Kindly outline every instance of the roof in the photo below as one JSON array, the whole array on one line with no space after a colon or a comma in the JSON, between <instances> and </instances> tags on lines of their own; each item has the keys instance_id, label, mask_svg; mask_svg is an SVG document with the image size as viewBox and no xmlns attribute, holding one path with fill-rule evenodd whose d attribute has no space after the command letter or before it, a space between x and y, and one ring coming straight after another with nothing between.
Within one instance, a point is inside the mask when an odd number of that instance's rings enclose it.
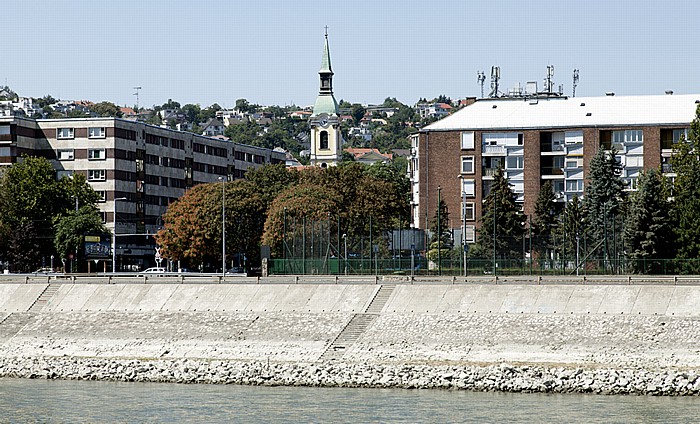
<instances>
[{"instance_id":1,"label":"roof","mask_svg":"<svg viewBox=\"0 0 700 424\"><path fill-rule=\"evenodd\" d=\"M317 116L323 113L330 115L339 115L339 108L337 102L332 94L325 95L321 93L317 98L313 108L313 116Z\"/></svg>"},{"instance_id":2,"label":"roof","mask_svg":"<svg viewBox=\"0 0 700 424\"><path fill-rule=\"evenodd\" d=\"M322 58L322 62L321 67L319 73L332 73L331 65L330 52L328 41L328 36L326 33L325 37L324 50Z\"/></svg>"},{"instance_id":3,"label":"roof","mask_svg":"<svg viewBox=\"0 0 700 424\"><path fill-rule=\"evenodd\" d=\"M481 99L443 119L424 127L422 131L477 130L505 130L535 128L576 128L602 126L665 125L688 125L694 118L697 105L696 101L700 100L700 94L681 95L623 96L523 99Z\"/></svg>"},{"instance_id":4,"label":"roof","mask_svg":"<svg viewBox=\"0 0 700 424\"><path fill-rule=\"evenodd\" d=\"M383 158L391 160L393 156L391 153L381 153L378 149L374 148L346 148L345 151L349 153L353 154L356 160L367 159L380 160L378 159Z\"/></svg>"}]
</instances>

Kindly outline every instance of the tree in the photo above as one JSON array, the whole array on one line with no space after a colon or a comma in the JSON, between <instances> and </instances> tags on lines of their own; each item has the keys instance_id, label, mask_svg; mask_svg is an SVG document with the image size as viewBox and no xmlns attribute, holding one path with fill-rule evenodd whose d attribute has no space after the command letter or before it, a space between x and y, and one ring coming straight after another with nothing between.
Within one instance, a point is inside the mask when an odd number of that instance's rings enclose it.
<instances>
[{"instance_id":1,"label":"tree","mask_svg":"<svg viewBox=\"0 0 700 424\"><path fill-rule=\"evenodd\" d=\"M21 266L25 271L29 265L38 265L41 257L47 258L54 253L54 221L74 208L76 198L80 205L96 204L97 195L87 183L83 175L76 174L73 179L65 178L57 181L55 171L48 160L42 158L23 156L21 161L9 167L0 180L0 226L7 236L0 243L0 254L12 261L15 266Z\"/></svg>"},{"instance_id":2,"label":"tree","mask_svg":"<svg viewBox=\"0 0 700 424\"><path fill-rule=\"evenodd\" d=\"M554 250L559 254L559 262L564 268L570 260L570 258L578 258L579 263L583 258L579 255L586 252L581 249L581 240L585 240L586 233L587 229L585 208L577 195L574 195L557 218L556 225L552 234L553 238L552 242Z\"/></svg>"},{"instance_id":3,"label":"tree","mask_svg":"<svg viewBox=\"0 0 700 424\"><path fill-rule=\"evenodd\" d=\"M356 103L351 106L351 115L353 119L355 125L358 125L361 120L364 116L366 112L366 110L361 104L357 103Z\"/></svg>"},{"instance_id":4,"label":"tree","mask_svg":"<svg viewBox=\"0 0 700 424\"><path fill-rule=\"evenodd\" d=\"M484 201L484 211L482 215L480 228L476 245L470 255L478 257L487 258L493 255L494 243L495 238L495 246L496 256L506 259L522 259L523 255L522 248L522 243L524 232L525 217L516 201L517 197L504 174L502 168L498 168L494 175L491 189Z\"/></svg>"},{"instance_id":5,"label":"tree","mask_svg":"<svg viewBox=\"0 0 700 424\"><path fill-rule=\"evenodd\" d=\"M89 110L94 113L101 117L122 117L123 114L118 106L110 102L104 101L90 106Z\"/></svg>"},{"instance_id":6,"label":"tree","mask_svg":"<svg viewBox=\"0 0 700 424\"><path fill-rule=\"evenodd\" d=\"M186 118L188 122L196 124L202 122L201 115L201 111L202 113L201 107L197 104L185 104L182 108L182 112L184 113Z\"/></svg>"},{"instance_id":7,"label":"tree","mask_svg":"<svg viewBox=\"0 0 700 424\"><path fill-rule=\"evenodd\" d=\"M229 138L232 142L241 144L256 145L257 141L256 141L263 129L254 121L246 121L239 124L234 124L227 127L224 132L224 135Z\"/></svg>"},{"instance_id":8,"label":"tree","mask_svg":"<svg viewBox=\"0 0 700 424\"><path fill-rule=\"evenodd\" d=\"M55 219L54 226L55 235L54 240L54 247L57 253L60 258L68 258L71 253L76 252L81 252L83 244L83 236L87 234L106 234L110 233L102 221L101 213L93 204L82 207L77 211L72 211Z\"/></svg>"},{"instance_id":9,"label":"tree","mask_svg":"<svg viewBox=\"0 0 700 424\"><path fill-rule=\"evenodd\" d=\"M628 257L632 260L630 264L633 272L643 273L658 272L662 270L658 260L670 257L672 238L672 227L669 219L670 207L663 185L663 177L657 169L650 169L640 175L638 182L638 190L630 196L628 215L624 234Z\"/></svg>"},{"instance_id":10,"label":"tree","mask_svg":"<svg viewBox=\"0 0 700 424\"><path fill-rule=\"evenodd\" d=\"M247 99L237 99L235 105L237 106L235 106L238 111L242 113L245 113L250 111L250 105Z\"/></svg>"},{"instance_id":11,"label":"tree","mask_svg":"<svg viewBox=\"0 0 700 424\"><path fill-rule=\"evenodd\" d=\"M557 210L553 188L551 181L547 180L541 186L535 205L534 217L531 222L532 244L534 252L538 258L544 258L552 248L551 236L556 220Z\"/></svg>"},{"instance_id":12,"label":"tree","mask_svg":"<svg viewBox=\"0 0 700 424\"><path fill-rule=\"evenodd\" d=\"M616 220L622 216L623 191L624 185L620 177L622 170L621 162L616 158L617 152L614 147L609 151L605 151L602 145L591 160L589 168L590 176L585 189L584 206L586 214L586 219L589 225L588 234L594 241L600 241L597 250L603 254L605 259L611 257L612 249L612 243L608 242L608 237L612 232L612 227L616 224Z\"/></svg>"},{"instance_id":13,"label":"tree","mask_svg":"<svg viewBox=\"0 0 700 424\"><path fill-rule=\"evenodd\" d=\"M697 259L700 255L700 185L697 180L700 170L700 106L697 107L695 117L691 123L690 129L687 140L683 139L675 146L671 160L672 170L676 175L673 185L672 215L674 220L676 241L678 248L677 255L678 259Z\"/></svg>"},{"instance_id":14,"label":"tree","mask_svg":"<svg viewBox=\"0 0 700 424\"><path fill-rule=\"evenodd\" d=\"M175 202L171 204L163 217L165 227L156 234L156 241L161 247L163 256L173 260L183 260L192 266L203 265L207 263L216 263L221 260L222 232L222 182L196 185ZM266 204L261 195L254 190L252 184L245 180L237 180L225 184L226 236L226 249L230 254L243 253L253 261L258 257L260 237L265 220Z\"/></svg>"},{"instance_id":15,"label":"tree","mask_svg":"<svg viewBox=\"0 0 700 424\"><path fill-rule=\"evenodd\" d=\"M431 233L429 249L426 256L432 261L437 261L448 257L453 246L452 234L449 228L449 211L447 206L443 199L440 199L437 206L434 214L430 222L430 229Z\"/></svg>"},{"instance_id":16,"label":"tree","mask_svg":"<svg viewBox=\"0 0 700 424\"><path fill-rule=\"evenodd\" d=\"M179 110L180 108L180 103L172 100L173 99L168 99L168 101L161 106L160 109L163 110Z\"/></svg>"}]
</instances>

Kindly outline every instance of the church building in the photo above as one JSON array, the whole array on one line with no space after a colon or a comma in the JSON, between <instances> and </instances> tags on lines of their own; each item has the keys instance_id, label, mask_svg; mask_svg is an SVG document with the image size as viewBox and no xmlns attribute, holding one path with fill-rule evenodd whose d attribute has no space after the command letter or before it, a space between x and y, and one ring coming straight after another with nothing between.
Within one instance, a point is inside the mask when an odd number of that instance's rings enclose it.
<instances>
[{"instance_id":1,"label":"church building","mask_svg":"<svg viewBox=\"0 0 700 424\"><path fill-rule=\"evenodd\" d=\"M320 90L314 106L312 115L309 120L311 136L310 142L311 146L310 161L312 165L324 168L337 165L341 160L343 139L340 127L340 117L338 104L333 94L332 83L333 73L331 65L327 30L326 33L321 68L319 72L320 82Z\"/></svg>"}]
</instances>

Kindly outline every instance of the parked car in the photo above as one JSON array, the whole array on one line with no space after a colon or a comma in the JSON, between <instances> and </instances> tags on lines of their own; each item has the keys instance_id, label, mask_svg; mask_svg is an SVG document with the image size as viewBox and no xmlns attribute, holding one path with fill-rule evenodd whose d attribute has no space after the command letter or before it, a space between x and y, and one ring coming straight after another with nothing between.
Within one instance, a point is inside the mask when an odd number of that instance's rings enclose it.
<instances>
[{"instance_id":1,"label":"parked car","mask_svg":"<svg viewBox=\"0 0 700 424\"><path fill-rule=\"evenodd\" d=\"M140 272L138 276L143 276L147 275L149 276L158 275L162 275L166 273L166 269L163 267L150 267L152 268L148 268L145 270Z\"/></svg>"},{"instance_id":2,"label":"parked car","mask_svg":"<svg viewBox=\"0 0 700 424\"><path fill-rule=\"evenodd\" d=\"M247 276L247 272L246 274L244 267L234 267L232 268L231 268L226 271L226 275L237 276Z\"/></svg>"}]
</instances>

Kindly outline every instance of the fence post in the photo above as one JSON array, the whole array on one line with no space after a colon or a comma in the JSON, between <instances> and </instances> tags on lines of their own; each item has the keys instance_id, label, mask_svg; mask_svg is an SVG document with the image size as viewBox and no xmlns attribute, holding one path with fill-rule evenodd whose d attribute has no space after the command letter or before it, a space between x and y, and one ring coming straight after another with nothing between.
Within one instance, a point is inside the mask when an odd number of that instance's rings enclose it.
<instances>
[{"instance_id":1,"label":"fence post","mask_svg":"<svg viewBox=\"0 0 700 424\"><path fill-rule=\"evenodd\" d=\"M337 275L335 277L335 284L338 284L338 281L339 279Z\"/></svg>"},{"instance_id":2,"label":"fence post","mask_svg":"<svg viewBox=\"0 0 700 424\"><path fill-rule=\"evenodd\" d=\"M632 280L630 275L628 275L628 285L631 285L632 284Z\"/></svg>"},{"instance_id":3,"label":"fence post","mask_svg":"<svg viewBox=\"0 0 700 424\"><path fill-rule=\"evenodd\" d=\"M294 279L294 284L298 284L299 282L299 276L295 276Z\"/></svg>"},{"instance_id":4,"label":"fence post","mask_svg":"<svg viewBox=\"0 0 700 424\"><path fill-rule=\"evenodd\" d=\"M498 284L498 276L496 275L494 275L494 284L498 285L496 284Z\"/></svg>"}]
</instances>

